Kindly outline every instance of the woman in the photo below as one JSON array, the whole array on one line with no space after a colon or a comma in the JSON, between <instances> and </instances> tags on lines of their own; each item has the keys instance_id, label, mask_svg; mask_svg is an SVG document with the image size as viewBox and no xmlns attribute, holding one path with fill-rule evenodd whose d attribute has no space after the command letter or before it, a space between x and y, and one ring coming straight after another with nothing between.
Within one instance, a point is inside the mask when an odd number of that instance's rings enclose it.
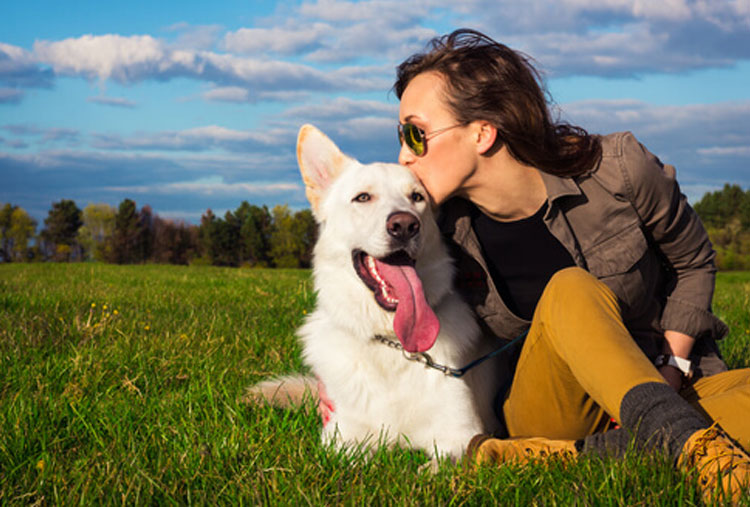
<instances>
[{"instance_id":1,"label":"woman","mask_svg":"<svg viewBox=\"0 0 750 507\"><path fill-rule=\"evenodd\" d=\"M750 457L726 435L750 450L750 369L727 371L715 345L729 330L710 310L715 274L714 253L700 221L679 191L673 167L663 165L628 133L593 137L580 128L552 121L538 75L524 56L475 31L459 30L435 40L426 52L414 55L400 65L394 89L400 100L400 161L418 177L441 212L440 225L454 251L459 272L457 285L478 315L485 332L507 341L530 329L521 349L507 357L506 390L498 395L498 412L511 439L476 437L469 448L477 460L515 460L548 453L615 452L624 449L633 434L639 446L665 446L681 466L700 470L709 494L717 484L715 465L708 469L704 454L715 457L724 472L722 482L731 497L737 499L750 480ZM623 428L603 433L614 421Z\"/></svg>"}]
</instances>

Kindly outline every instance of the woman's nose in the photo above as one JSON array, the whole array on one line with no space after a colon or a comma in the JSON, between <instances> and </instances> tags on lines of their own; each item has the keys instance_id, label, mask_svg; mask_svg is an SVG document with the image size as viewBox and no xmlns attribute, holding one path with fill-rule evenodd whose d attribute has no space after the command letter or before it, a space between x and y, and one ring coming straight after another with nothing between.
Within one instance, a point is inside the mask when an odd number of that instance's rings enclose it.
<instances>
[{"instance_id":1,"label":"woman's nose","mask_svg":"<svg viewBox=\"0 0 750 507\"><path fill-rule=\"evenodd\" d=\"M408 166L410 164L414 161L416 157L410 149L406 145L406 143L402 143L401 146L398 159L398 162L402 165Z\"/></svg>"}]
</instances>

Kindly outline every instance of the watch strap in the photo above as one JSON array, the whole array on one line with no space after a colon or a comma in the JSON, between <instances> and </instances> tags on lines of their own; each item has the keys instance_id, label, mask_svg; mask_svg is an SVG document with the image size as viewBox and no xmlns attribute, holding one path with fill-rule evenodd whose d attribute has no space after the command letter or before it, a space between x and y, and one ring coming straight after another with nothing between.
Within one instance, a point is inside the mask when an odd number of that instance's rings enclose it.
<instances>
[{"instance_id":1,"label":"watch strap","mask_svg":"<svg viewBox=\"0 0 750 507\"><path fill-rule=\"evenodd\" d=\"M658 366L668 365L676 368L682 372L684 376L690 378L693 372L692 363L689 359L678 357L679 356L661 354L656 357L655 364L658 368Z\"/></svg>"}]
</instances>

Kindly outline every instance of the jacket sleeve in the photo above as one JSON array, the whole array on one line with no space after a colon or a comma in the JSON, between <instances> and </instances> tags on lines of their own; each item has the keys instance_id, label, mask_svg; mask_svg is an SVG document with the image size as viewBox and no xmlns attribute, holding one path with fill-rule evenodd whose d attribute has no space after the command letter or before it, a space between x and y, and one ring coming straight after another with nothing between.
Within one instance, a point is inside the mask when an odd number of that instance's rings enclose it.
<instances>
[{"instance_id":1,"label":"jacket sleeve","mask_svg":"<svg viewBox=\"0 0 750 507\"><path fill-rule=\"evenodd\" d=\"M674 282L665 304L661 319L662 329L679 331L695 338L710 337L721 340L728 332L728 327L711 312L716 270L715 253L699 218L680 191L673 166L663 164L629 133L624 133L621 138L620 170L623 177L626 195L640 217L648 234L676 275Z\"/></svg>"}]
</instances>

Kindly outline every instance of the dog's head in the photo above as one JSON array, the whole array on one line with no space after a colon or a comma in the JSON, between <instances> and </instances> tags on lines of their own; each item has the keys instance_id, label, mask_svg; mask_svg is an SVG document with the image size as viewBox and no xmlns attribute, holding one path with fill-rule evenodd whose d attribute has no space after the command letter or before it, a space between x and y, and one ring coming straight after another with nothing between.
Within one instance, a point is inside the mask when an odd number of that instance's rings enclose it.
<instances>
[{"instance_id":1,"label":"dog's head","mask_svg":"<svg viewBox=\"0 0 750 507\"><path fill-rule=\"evenodd\" d=\"M297 148L298 161L314 216L320 225L319 245L325 243L325 251L316 247L316 263L321 255L330 256L330 262L351 262L352 269L364 285L372 291L376 302L384 311L395 312L393 327L406 351L421 352L431 348L439 331L439 324L425 297L421 281L414 266L421 254L435 245L439 238L425 190L407 168L396 164L377 163L364 165L342 153L332 141L313 126L305 125L300 130Z\"/></svg>"}]
</instances>

